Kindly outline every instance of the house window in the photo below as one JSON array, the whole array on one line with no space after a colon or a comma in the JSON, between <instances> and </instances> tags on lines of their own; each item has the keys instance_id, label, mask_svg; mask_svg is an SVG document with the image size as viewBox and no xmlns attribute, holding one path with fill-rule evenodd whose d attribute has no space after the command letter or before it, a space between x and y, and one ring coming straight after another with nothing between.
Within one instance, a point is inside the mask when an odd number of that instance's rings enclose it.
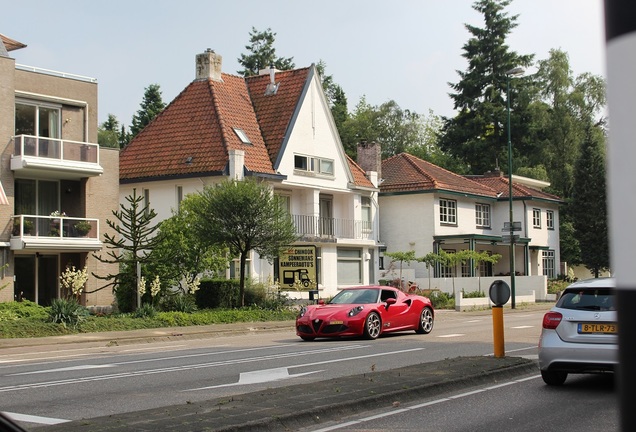
<instances>
[{"instance_id":1,"label":"house window","mask_svg":"<svg viewBox=\"0 0 636 432\"><path fill-rule=\"evenodd\" d=\"M479 266L479 275L483 277L493 276L493 264L492 262L488 262L480 261ZM487 251L488 255L492 255L491 251ZM483 252L485 251L481 251L479 252Z\"/></svg>"},{"instance_id":2,"label":"house window","mask_svg":"<svg viewBox=\"0 0 636 432\"><path fill-rule=\"evenodd\" d=\"M453 270L452 266L449 265L449 266L441 264L439 266L439 275L438 277L446 278L451 277L453 277ZM444 250L447 254L455 253L455 250Z\"/></svg>"},{"instance_id":3,"label":"house window","mask_svg":"<svg viewBox=\"0 0 636 432\"><path fill-rule=\"evenodd\" d=\"M21 102L15 104L15 135L28 135L40 137L56 138L60 138L60 108L56 106L41 104L37 104Z\"/></svg>"},{"instance_id":4,"label":"house window","mask_svg":"<svg viewBox=\"0 0 636 432\"><path fill-rule=\"evenodd\" d=\"M338 285L345 285L358 284L362 283L362 253L361 249L348 249L338 248L337 253L337 281Z\"/></svg>"},{"instance_id":5,"label":"house window","mask_svg":"<svg viewBox=\"0 0 636 432\"><path fill-rule=\"evenodd\" d=\"M541 228L541 210L536 208L534 208L533 211L533 228Z\"/></svg>"},{"instance_id":6,"label":"house window","mask_svg":"<svg viewBox=\"0 0 636 432\"><path fill-rule=\"evenodd\" d=\"M312 172L319 174L333 176L334 168L334 161L330 159L320 158L311 157L303 155L294 155L294 167L296 170Z\"/></svg>"},{"instance_id":7,"label":"house window","mask_svg":"<svg viewBox=\"0 0 636 432\"><path fill-rule=\"evenodd\" d=\"M363 231L371 231L372 227L371 208L371 199L368 197L361 197L361 209L362 227Z\"/></svg>"},{"instance_id":8,"label":"house window","mask_svg":"<svg viewBox=\"0 0 636 432\"><path fill-rule=\"evenodd\" d=\"M239 128L233 128L234 131L243 144L252 144L246 133L241 129Z\"/></svg>"},{"instance_id":9,"label":"house window","mask_svg":"<svg viewBox=\"0 0 636 432\"><path fill-rule=\"evenodd\" d=\"M490 205L484 204L476 204L475 208L476 222L476 227L490 227Z\"/></svg>"},{"instance_id":10,"label":"house window","mask_svg":"<svg viewBox=\"0 0 636 432\"><path fill-rule=\"evenodd\" d=\"M547 276L549 280L550 279L554 279L556 277L555 270L555 254L554 250L548 250L546 251L542 251L543 275Z\"/></svg>"},{"instance_id":11,"label":"house window","mask_svg":"<svg viewBox=\"0 0 636 432\"><path fill-rule=\"evenodd\" d=\"M551 210L547 210L546 213L546 225L548 230L554 230L554 211Z\"/></svg>"},{"instance_id":12,"label":"house window","mask_svg":"<svg viewBox=\"0 0 636 432\"><path fill-rule=\"evenodd\" d=\"M457 203L455 200L451 200L440 198L440 224L448 224L457 225Z\"/></svg>"}]
</instances>

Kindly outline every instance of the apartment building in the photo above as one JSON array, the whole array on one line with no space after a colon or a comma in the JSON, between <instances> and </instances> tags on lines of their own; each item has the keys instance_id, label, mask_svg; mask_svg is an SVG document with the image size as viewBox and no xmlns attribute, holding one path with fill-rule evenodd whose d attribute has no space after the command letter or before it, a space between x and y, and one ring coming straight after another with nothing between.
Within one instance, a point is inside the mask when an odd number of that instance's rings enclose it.
<instances>
[{"instance_id":1,"label":"apartment building","mask_svg":"<svg viewBox=\"0 0 636 432\"><path fill-rule=\"evenodd\" d=\"M26 299L46 306L54 299L70 295L60 289L60 276L67 266L88 269L89 277L80 301L86 306L111 306L113 299L112 288L103 288L104 283L91 274L105 275L118 272L115 266L98 262L92 255L104 248L101 239L106 227L105 219L112 216L111 211L118 208L118 149L101 149L97 143L97 109L98 87L96 79L17 63L12 56L26 45L0 34L0 141L2 148L0 163L0 258L2 267L0 297L3 302Z\"/></svg>"}]
</instances>

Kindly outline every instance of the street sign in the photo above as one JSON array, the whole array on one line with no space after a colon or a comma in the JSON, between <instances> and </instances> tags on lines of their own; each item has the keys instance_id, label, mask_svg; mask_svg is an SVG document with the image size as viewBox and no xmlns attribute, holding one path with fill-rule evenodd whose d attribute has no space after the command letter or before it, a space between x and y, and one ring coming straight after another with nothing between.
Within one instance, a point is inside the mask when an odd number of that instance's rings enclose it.
<instances>
[{"instance_id":1,"label":"street sign","mask_svg":"<svg viewBox=\"0 0 636 432\"><path fill-rule=\"evenodd\" d=\"M508 244L512 243L511 238L516 242L520 239L519 235L512 235L514 236L508 235L502 235L502 242Z\"/></svg>"},{"instance_id":2,"label":"street sign","mask_svg":"<svg viewBox=\"0 0 636 432\"><path fill-rule=\"evenodd\" d=\"M517 222L513 222L512 229L512 231L522 231L521 222L515 221ZM504 222L504 229L503 227L502 231L511 231L510 224L510 222Z\"/></svg>"}]
</instances>

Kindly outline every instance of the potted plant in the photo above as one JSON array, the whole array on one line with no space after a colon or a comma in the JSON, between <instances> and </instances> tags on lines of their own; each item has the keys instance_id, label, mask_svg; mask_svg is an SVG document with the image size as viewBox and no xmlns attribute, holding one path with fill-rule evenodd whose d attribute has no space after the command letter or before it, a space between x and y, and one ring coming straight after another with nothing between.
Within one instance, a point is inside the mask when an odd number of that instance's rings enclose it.
<instances>
[{"instance_id":1,"label":"potted plant","mask_svg":"<svg viewBox=\"0 0 636 432\"><path fill-rule=\"evenodd\" d=\"M92 228L92 226L90 222L86 221L78 221L74 226L75 229L77 233L81 236L85 236L89 233Z\"/></svg>"},{"instance_id":2,"label":"potted plant","mask_svg":"<svg viewBox=\"0 0 636 432\"><path fill-rule=\"evenodd\" d=\"M23 234L31 234L32 231L34 226L33 221L26 219L24 219ZM20 235L20 219L15 219L14 223L14 227L13 234L16 235Z\"/></svg>"}]
</instances>

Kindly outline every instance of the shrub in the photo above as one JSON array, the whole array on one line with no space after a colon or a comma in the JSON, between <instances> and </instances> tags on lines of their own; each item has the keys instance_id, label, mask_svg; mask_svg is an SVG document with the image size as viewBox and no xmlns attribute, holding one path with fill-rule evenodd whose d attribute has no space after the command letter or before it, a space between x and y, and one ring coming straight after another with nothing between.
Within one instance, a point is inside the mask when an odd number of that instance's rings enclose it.
<instances>
[{"instance_id":1,"label":"shrub","mask_svg":"<svg viewBox=\"0 0 636 432\"><path fill-rule=\"evenodd\" d=\"M451 293L447 293L437 289L431 290L419 290L416 294L424 296L430 299L434 309L455 309L455 301L454 297Z\"/></svg>"},{"instance_id":2,"label":"shrub","mask_svg":"<svg viewBox=\"0 0 636 432\"><path fill-rule=\"evenodd\" d=\"M24 300L19 302L8 302L0 303L0 321L6 321L15 320L23 318L35 318L44 320L44 319L48 318L48 314L47 309L35 303L28 300Z\"/></svg>"},{"instance_id":3,"label":"shrub","mask_svg":"<svg viewBox=\"0 0 636 432\"><path fill-rule=\"evenodd\" d=\"M189 294L179 294L172 295L163 297L160 304L161 306L161 310L168 312L172 311L190 313L195 312L197 308L195 300L193 296Z\"/></svg>"},{"instance_id":4,"label":"shrub","mask_svg":"<svg viewBox=\"0 0 636 432\"><path fill-rule=\"evenodd\" d=\"M232 279L203 279L200 284L199 289L195 294L196 304L199 309L230 308L236 307L240 305L239 294L239 281Z\"/></svg>"},{"instance_id":5,"label":"shrub","mask_svg":"<svg viewBox=\"0 0 636 432\"><path fill-rule=\"evenodd\" d=\"M138 318L153 318L156 314L157 312L153 305L149 303L145 303L140 307L133 313L133 317Z\"/></svg>"},{"instance_id":6,"label":"shrub","mask_svg":"<svg viewBox=\"0 0 636 432\"><path fill-rule=\"evenodd\" d=\"M62 324L64 327L69 326L75 329L79 323L86 318L89 314L88 310L77 302L74 298L65 299L61 298L62 299L54 299L49 308L49 320L54 323Z\"/></svg>"},{"instance_id":7,"label":"shrub","mask_svg":"<svg viewBox=\"0 0 636 432\"><path fill-rule=\"evenodd\" d=\"M558 294L562 292L567 286L571 284L572 283L566 280L559 280L551 279L553 280L548 280L547 288L547 292L550 294Z\"/></svg>"},{"instance_id":8,"label":"shrub","mask_svg":"<svg viewBox=\"0 0 636 432\"><path fill-rule=\"evenodd\" d=\"M484 291L480 291L464 292L462 289L463 297L464 298L482 298L487 297L486 293Z\"/></svg>"}]
</instances>

